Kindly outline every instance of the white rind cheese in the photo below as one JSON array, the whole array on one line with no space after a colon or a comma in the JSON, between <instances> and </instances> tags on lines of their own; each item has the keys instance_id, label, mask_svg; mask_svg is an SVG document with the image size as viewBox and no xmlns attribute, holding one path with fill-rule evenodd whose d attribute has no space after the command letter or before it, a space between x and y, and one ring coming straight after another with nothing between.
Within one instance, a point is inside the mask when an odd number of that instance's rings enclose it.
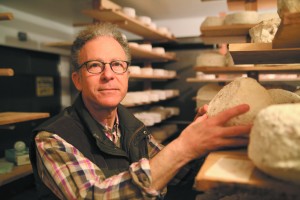
<instances>
[{"instance_id":1,"label":"white rind cheese","mask_svg":"<svg viewBox=\"0 0 300 200\"><path fill-rule=\"evenodd\" d=\"M196 66L204 66L217 67L221 67L226 66L226 57L223 55L217 52L203 52L199 55L197 56L196 61Z\"/></svg>"},{"instance_id":2,"label":"white rind cheese","mask_svg":"<svg viewBox=\"0 0 300 200\"><path fill-rule=\"evenodd\" d=\"M293 13L300 12L300 0L277 0L277 9L278 7L277 11L280 17L282 18L285 12L286 13Z\"/></svg>"},{"instance_id":3,"label":"white rind cheese","mask_svg":"<svg viewBox=\"0 0 300 200\"><path fill-rule=\"evenodd\" d=\"M225 86L224 86L210 102L208 108L208 116L212 116L216 115L220 112L240 104L247 104L250 106L250 110L246 113L237 117L233 118L227 122L227 125L240 125L251 124L259 111L264 108L274 103L273 102L271 97L266 89L262 86L254 79L241 77L236 79Z\"/></svg>"},{"instance_id":4,"label":"white rind cheese","mask_svg":"<svg viewBox=\"0 0 300 200\"><path fill-rule=\"evenodd\" d=\"M249 30L249 33L251 38L251 42L254 43L271 43L273 40L278 29L278 27L280 23L280 18L273 18L275 19L266 20L261 22L257 25L253 27Z\"/></svg>"},{"instance_id":5,"label":"white rind cheese","mask_svg":"<svg viewBox=\"0 0 300 200\"><path fill-rule=\"evenodd\" d=\"M202 21L201 27L217 26L220 26L224 24L224 18L216 16L208 16L208 18L207 16L203 22Z\"/></svg>"},{"instance_id":6,"label":"white rind cheese","mask_svg":"<svg viewBox=\"0 0 300 200\"><path fill-rule=\"evenodd\" d=\"M269 89L268 91L272 98L275 104L295 103L300 103L300 96L297 94L293 92L287 91L289 90L279 89Z\"/></svg>"},{"instance_id":7,"label":"white rind cheese","mask_svg":"<svg viewBox=\"0 0 300 200\"><path fill-rule=\"evenodd\" d=\"M224 24L228 25L235 24L257 24L259 21L259 16L257 12L255 11L245 11L241 12L238 12L226 15L225 17Z\"/></svg>"},{"instance_id":8,"label":"white rind cheese","mask_svg":"<svg viewBox=\"0 0 300 200\"><path fill-rule=\"evenodd\" d=\"M300 104L283 104L279 105L273 105L261 110L255 119L250 135L250 142L248 148L248 156L258 168L267 174L276 178L300 184L300 116Z\"/></svg>"}]
</instances>

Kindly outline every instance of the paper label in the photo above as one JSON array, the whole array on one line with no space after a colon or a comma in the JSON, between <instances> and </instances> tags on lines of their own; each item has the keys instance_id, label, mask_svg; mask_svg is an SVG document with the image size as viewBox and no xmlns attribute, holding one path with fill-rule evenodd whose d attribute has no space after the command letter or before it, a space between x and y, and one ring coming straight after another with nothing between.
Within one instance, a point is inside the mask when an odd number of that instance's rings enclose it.
<instances>
[{"instance_id":1,"label":"paper label","mask_svg":"<svg viewBox=\"0 0 300 200\"><path fill-rule=\"evenodd\" d=\"M243 160L231 158L221 158L207 170L205 174L206 177L221 179L239 182L248 182L253 171L255 167L254 166L252 162L248 160Z\"/></svg>"}]
</instances>

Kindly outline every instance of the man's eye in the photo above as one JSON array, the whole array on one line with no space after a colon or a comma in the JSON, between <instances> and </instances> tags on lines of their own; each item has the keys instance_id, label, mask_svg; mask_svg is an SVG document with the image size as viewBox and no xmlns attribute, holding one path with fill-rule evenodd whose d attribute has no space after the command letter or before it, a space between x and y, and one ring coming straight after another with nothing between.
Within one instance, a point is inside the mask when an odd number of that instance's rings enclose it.
<instances>
[{"instance_id":1,"label":"man's eye","mask_svg":"<svg viewBox=\"0 0 300 200\"><path fill-rule=\"evenodd\" d=\"M118 66L122 66L122 63L120 62L113 62L112 65L118 67Z\"/></svg>"},{"instance_id":2,"label":"man's eye","mask_svg":"<svg viewBox=\"0 0 300 200\"><path fill-rule=\"evenodd\" d=\"M101 63L90 63L89 67L92 68L97 67L101 67Z\"/></svg>"}]
</instances>

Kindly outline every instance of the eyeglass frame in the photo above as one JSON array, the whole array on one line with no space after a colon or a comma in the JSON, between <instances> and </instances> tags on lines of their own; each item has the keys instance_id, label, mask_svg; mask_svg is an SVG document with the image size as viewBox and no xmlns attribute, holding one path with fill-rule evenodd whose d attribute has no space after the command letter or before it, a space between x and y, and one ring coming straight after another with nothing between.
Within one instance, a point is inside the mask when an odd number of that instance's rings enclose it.
<instances>
[{"instance_id":1,"label":"eyeglass frame","mask_svg":"<svg viewBox=\"0 0 300 200\"><path fill-rule=\"evenodd\" d=\"M81 64L78 68L78 70L82 68L85 65L86 70L90 73L93 74L101 74L104 70L106 66L106 64L110 64L109 65L112 71L116 74L123 74L127 71L130 64L130 62L129 61L119 60L114 60L110 62L105 62L98 60L89 60ZM102 70L98 73L93 73L88 70L87 65L90 62L92 62L95 61L99 62L103 64L103 66ZM118 62L119 61L124 62L128 65L127 66L124 72L120 73L115 72L112 67L112 63L114 62Z\"/></svg>"}]
</instances>

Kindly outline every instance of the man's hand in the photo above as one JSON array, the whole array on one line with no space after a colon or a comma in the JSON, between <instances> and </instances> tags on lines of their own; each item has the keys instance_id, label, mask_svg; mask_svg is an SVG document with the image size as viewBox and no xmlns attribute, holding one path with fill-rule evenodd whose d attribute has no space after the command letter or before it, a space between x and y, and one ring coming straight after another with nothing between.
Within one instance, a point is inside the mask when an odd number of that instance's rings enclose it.
<instances>
[{"instance_id":1,"label":"man's hand","mask_svg":"<svg viewBox=\"0 0 300 200\"><path fill-rule=\"evenodd\" d=\"M227 147L240 147L248 145L248 135L251 129L252 125L229 126L225 126L226 122L232 118L245 113L250 109L248 105L244 104L229 109L222 112L215 116L208 118L206 114L202 115L203 111L205 111L207 107L205 106L201 108L195 118L194 122L192 123L184 129L180 136L176 139L178 143L178 148L184 153L187 158L192 160L202 156L211 151L216 150Z\"/></svg>"}]
</instances>

